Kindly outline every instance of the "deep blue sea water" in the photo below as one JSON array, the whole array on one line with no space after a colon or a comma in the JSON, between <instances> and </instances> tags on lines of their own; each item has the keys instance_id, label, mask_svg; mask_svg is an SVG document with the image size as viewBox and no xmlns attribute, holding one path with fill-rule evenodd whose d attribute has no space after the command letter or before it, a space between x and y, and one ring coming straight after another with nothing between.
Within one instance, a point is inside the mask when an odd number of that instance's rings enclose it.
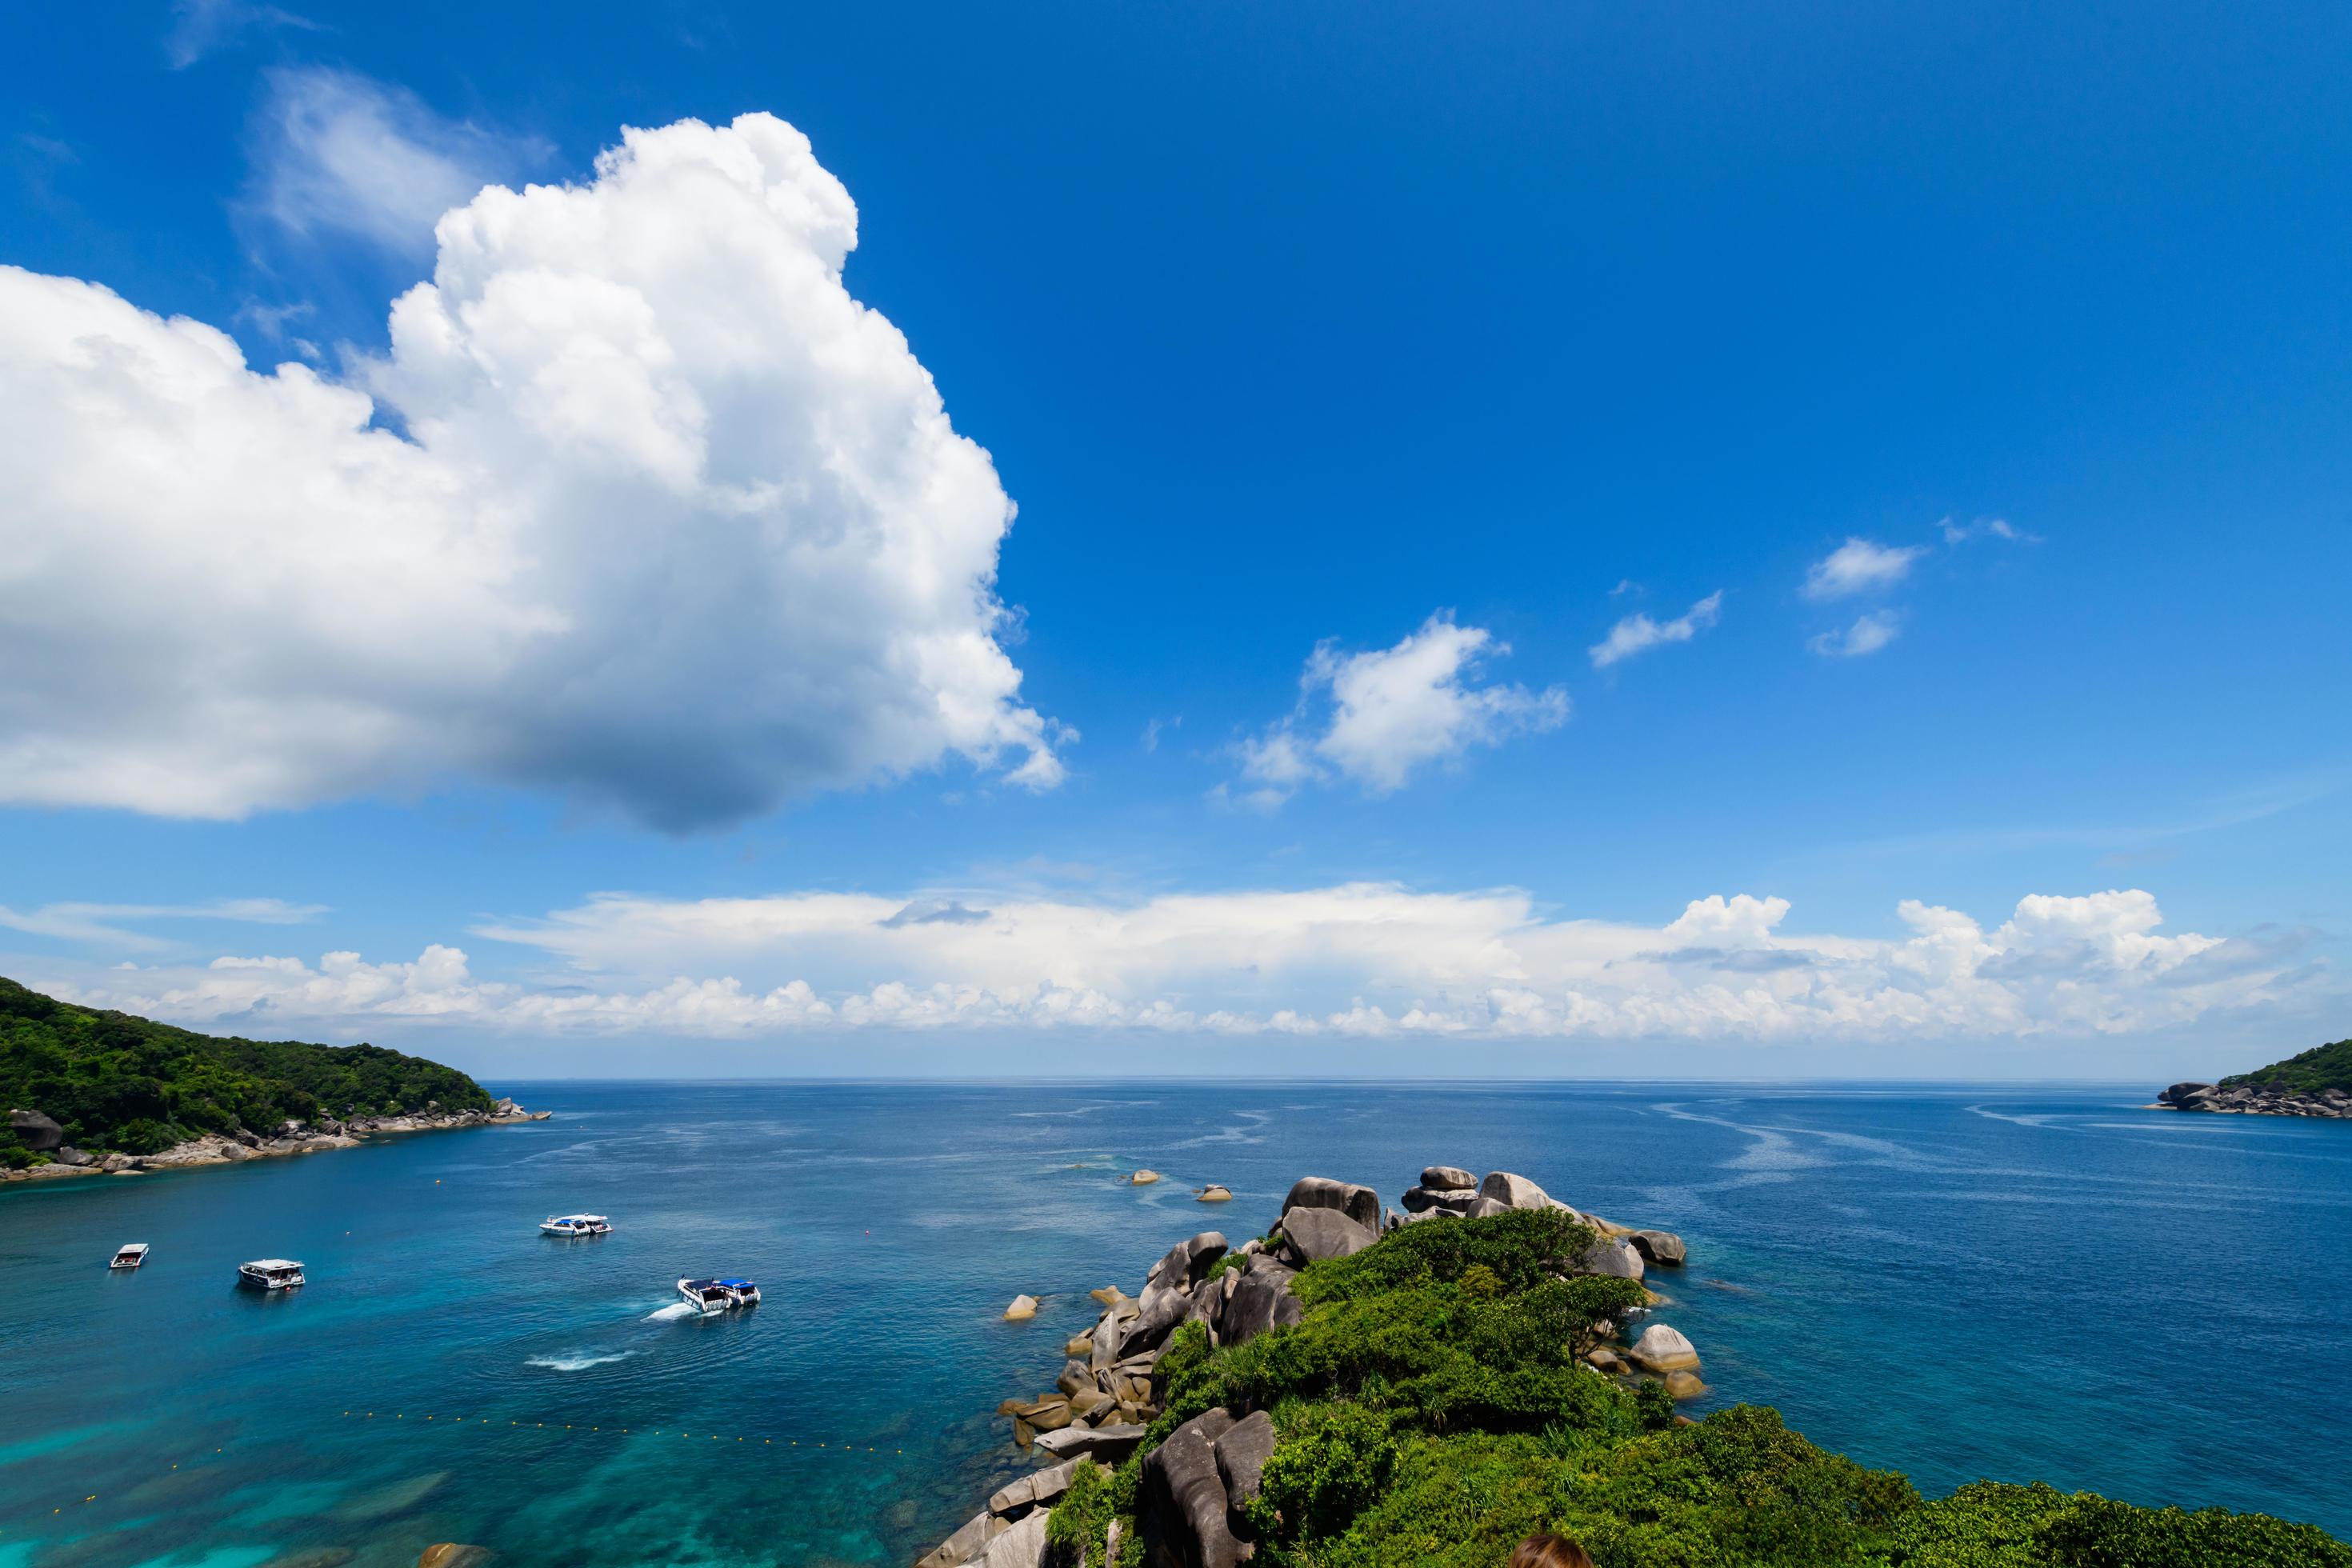
<instances>
[{"instance_id":1,"label":"deep blue sea water","mask_svg":"<svg viewBox=\"0 0 2352 1568\"><path fill-rule=\"evenodd\" d=\"M1692 1267L1657 1278L1721 1400L1770 1402L1815 1440L1940 1491L1977 1477L2047 1480L2139 1500L2263 1510L2352 1532L2352 1125L2140 1110L2147 1089L1628 1085L1446 1088L538 1084L500 1086L557 1117L527 1126L426 1134L293 1161L0 1192L0 1565L407 1563L436 1540L488 1545L505 1564L905 1564L970 1513L992 1481L1023 1468L994 1405L1048 1385L1098 1283L1136 1287L1151 1258L1192 1230L1262 1231L1297 1174L1368 1181L1391 1202L1429 1162L1520 1171L1581 1208L1685 1234ZM724 1321L682 1321L665 1310L677 1275L719 1271L759 1279L766 1303ZM269 1253L303 1259L312 1283L278 1300L236 1289L234 1265ZM611 1214L618 1231L593 1241L542 1238L537 1220L571 1208ZM113 1247L152 1242L144 1270L109 1276ZM1045 1303L1034 1323L1002 1323L1003 1303L1024 1289ZM1186 1188L1225 1182L1237 1201L1204 1208ZM1135 1189L1117 1174L1148 1163L1169 1180Z\"/></svg>"}]
</instances>

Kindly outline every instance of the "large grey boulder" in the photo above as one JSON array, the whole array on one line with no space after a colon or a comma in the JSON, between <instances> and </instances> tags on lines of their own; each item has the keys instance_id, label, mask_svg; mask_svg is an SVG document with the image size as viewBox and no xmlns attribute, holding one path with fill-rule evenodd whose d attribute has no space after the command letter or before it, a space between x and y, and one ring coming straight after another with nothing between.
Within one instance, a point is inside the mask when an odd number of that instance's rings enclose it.
<instances>
[{"instance_id":1,"label":"large grey boulder","mask_svg":"<svg viewBox=\"0 0 2352 1568\"><path fill-rule=\"evenodd\" d=\"M973 1559L974 1568L1041 1568L1045 1557L1047 1510L1039 1508L1025 1514L989 1542L979 1557Z\"/></svg>"},{"instance_id":2,"label":"large grey boulder","mask_svg":"<svg viewBox=\"0 0 2352 1568\"><path fill-rule=\"evenodd\" d=\"M1482 1193L1460 1214L1463 1218L1479 1218L1489 1217L1513 1212L1513 1205L1507 1203Z\"/></svg>"},{"instance_id":3,"label":"large grey boulder","mask_svg":"<svg viewBox=\"0 0 2352 1568\"><path fill-rule=\"evenodd\" d=\"M1475 1184L1466 1184L1459 1188L1434 1188L1427 1185L1408 1189L1400 1200L1407 1213L1416 1215L1435 1211L1461 1215L1478 1201L1479 1194Z\"/></svg>"},{"instance_id":4,"label":"large grey boulder","mask_svg":"<svg viewBox=\"0 0 2352 1568\"><path fill-rule=\"evenodd\" d=\"M1118 1362L1123 1341L1125 1321L1120 1319L1115 1310L1107 1310L1090 1336L1088 1357L1089 1370L1098 1373L1108 1370Z\"/></svg>"},{"instance_id":5,"label":"large grey boulder","mask_svg":"<svg viewBox=\"0 0 2352 1568\"><path fill-rule=\"evenodd\" d=\"M1237 1345L1274 1329L1296 1323L1303 1318L1304 1309L1288 1289L1294 1271L1277 1263L1262 1258L1255 1262L1249 1273L1238 1281L1220 1318L1220 1340L1227 1345Z\"/></svg>"},{"instance_id":6,"label":"large grey boulder","mask_svg":"<svg viewBox=\"0 0 2352 1568\"><path fill-rule=\"evenodd\" d=\"M1072 1426L1038 1434L1034 1447L1059 1460L1087 1457L1114 1468L1127 1458L1140 1443L1148 1428L1139 1424L1116 1424L1089 1428Z\"/></svg>"},{"instance_id":7,"label":"large grey boulder","mask_svg":"<svg viewBox=\"0 0 2352 1568\"><path fill-rule=\"evenodd\" d=\"M1246 1536L1250 1533L1243 1510L1261 1490L1263 1469L1276 1445L1276 1432L1269 1414L1259 1410L1237 1423L1215 1440L1218 1468L1226 1493L1229 1524L1237 1535Z\"/></svg>"},{"instance_id":8,"label":"large grey boulder","mask_svg":"<svg viewBox=\"0 0 2352 1568\"><path fill-rule=\"evenodd\" d=\"M1188 1318L1205 1323L1214 1334L1219 1331L1223 1308L1228 1299L1230 1272L1226 1275L1203 1280L1194 1288L1188 1303Z\"/></svg>"},{"instance_id":9,"label":"large grey boulder","mask_svg":"<svg viewBox=\"0 0 2352 1568\"><path fill-rule=\"evenodd\" d=\"M1139 1300L1147 1303L1153 1286L1188 1292L1229 1248L1223 1233L1211 1231L1198 1234L1171 1248L1149 1271L1144 1297Z\"/></svg>"},{"instance_id":10,"label":"large grey boulder","mask_svg":"<svg viewBox=\"0 0 2352 1568\"><path fill-rule=\"evenodd\" d=\"M1377 1230L1335 1209L1312 1207L1289 1209L1281 1219L1285 1259L1296 1266L1320 1259L1347 1257L1373 1244L1378 1238Z\"/></svg>"},{"instance_id":11,"label":"large grey boulder","mask_svg":"<svg viewBox=\"0 0 2352 1568\"><path fill-rule=\"evenodd\" d=\"M1478 1183L1477 1178L1465 1168L1432 1165L1422 1172L1420 1185L1423 1188L1436 1190L1476 1188Z\"/></svg>"},{"instance_id":12,"label":"large grey boulder","mask_svg":"<svg viewBox=\"0 0 2352 1568\"><path fill-rule=\"evenodd\" d=\"M918 1568L958 1568L971 1562L983 1552L992 1536L1003 1532L1003 1521L983 1510L961 1526L929 1553L919 1560Z\"/></svg>"},{"instance_id":13,"label":"large grey boulder","mask_svg":"<svg viewBox=\"0 0 2352 1568\"><path fill-rule=\"evenodd\" d=\"M1216 1408L1177 1427L1143 1462L1138 1521L1147 1539L1185 1568L1235 1568L1250 1552L1236 1537L1228 1520L1228 1496L1216 1458L1216 1441L1236 1424L1231 1412Z\"/></svg>"},{"instance_id":14,"label":"large grey boulder","mask_svg":"<svg viewBox=\"0 0 2352 1568\"><path fill-rule=\"evenodd\" d=\"M1639 1281L1643 1279L1645 1270L1643 1255L1624 1240L1605 1237L1597 1239L1573 1260L1574 1271L1580 1274L1611 1276Z\"/></svg>"},{"instance_id":15,"label":"large grey boulder","mask_svg":"<svg viewBox=\"0 0 2352 1568\"><path fill-rule=\"evenodd\" d=\"M1479 1187L1480 1195L1504 1205L1507 1208L1535 1209L1552 1206L1553 1200L1539 1185L1522 1176L1508 1172L1496 1172L1488 1174Z\"/></svg>"},{"instance_id":16,"label":"large grey boulder","mask_svg":"<svg viewBox=\"0 0 2352 1568\"><path fill-rule=\"evenodd\" d=\"M2211 1093L2217 1086L2208 1083L2185 1081L2171 1085L2162 1091L2158 1098L2161 1102L2177 1106L2195 1095Z\"/></svg>"},{"instance_id":17,"label":"large grey boulder","mask_svg":"<svg viewBox=\"0 0 2352 1568\"><path fill-rule=\"evenodd\" d=\"M1368 1186L1342 1183L1332 1179L1310 1176L1299 1179L1290 1190L1283 1204L1285 1216L1297 1209L1330 1209L1343 1214L1369 1230L1377 1230L1380 1219L1380 1200L1375 1191Z\"/></svg>"},{"instance_id":18,"label":"large grey boulder","mask_svg":"<svg viewBox=\"0 0 2352 1568\"><path fill-rule=\"evenodd\" d=\"M1655 1230L1638 1230L1623 1238L1637 1250L1647 1264L1679 1267L1685 1264L1686 1258L1685 1244L1677 1235Z\"/></svg>"},{"instance_id":19,"label":"large grey boulder","mask_svg":"<svg viewBox=\"0 0 2352 1568\"><path fill-rule=\"evenodd\" d=\"M32 1152L47 1152L57 1149L63 1143L64 1134L60 1125L47 1115L32 1110L12 1110L9 1114L12 1129L24 1147Z\"/></svg>"},{"instance_id":20,"label":"large grey boulder","mask_svg":"<svg viewBox=\"0 0 2352 1568\"><path fill-rule=\"evenodd\" d=\"M1644 1370L1662 1375L1678 1370L1696 1370L1701 1362L1692 1342L1678 1331L1661 1322L1649 1325L1627 1353L1627 1359Z\"/></svg>"}]
</instances>

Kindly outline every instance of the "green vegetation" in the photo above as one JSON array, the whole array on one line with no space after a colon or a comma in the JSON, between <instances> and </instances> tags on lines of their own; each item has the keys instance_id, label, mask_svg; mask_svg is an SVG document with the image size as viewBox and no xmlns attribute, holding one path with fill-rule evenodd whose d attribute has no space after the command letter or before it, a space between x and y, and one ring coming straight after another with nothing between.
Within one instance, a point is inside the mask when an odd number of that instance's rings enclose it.
<instances>
[{"instance_id":1,"label":"green vegetation","mask_svg":"<svg viewBox=\"0 0 2352 1568\"><path fill-rule=\"evenodd\" d=\"M2352 1092L2352 1038L2315 1047L2286 1059L2247 1073L2222 1079L2221 1088L2261 1087L2304 1094L2315 1094L2332 1088Z\"/></svg>"},{"instance_id":2,"label":"green vegetation","mask_svg":"<svg viewBox=\"0 0 2352 1568\"><path fill-rule=\"evenodd\" d=\"M272 1130L284 1120L422 1111L436 1102L443 1111L492 1109L493 1099L465 1073L400 1052L362 1044L345 1047L205 1036L123 1014L66 1005L0 978L0 1109L36 1109L59 1122L68 1143L88 1150L150 1154L199 1134ZM21 1166L34 1159L12 1134L0 1128L0 1163Z\"/></svg>"},{"instance_id":3,"label":"green vegetation","mask_svg":"<svg viewBox=\"0 0 2352 1568\"><path fill-rule=\"evenodd\" d=\"M1611 1278L1556 1279L1552 1267L1591 1244L1591 1232L1556 1211L1521 1211L1488 1218L1411 1225L1349 1258L1309 1265L1294 1284L1306 1318L1239 1346L1213 1349L1201 1324L1180 1328L1160 1362L1166 1405L1138 1455L1115 1472L1083 1464L1048 1521L1048 1542L1059 1563L1098 1563L1112 1518L1132 1532L1143 1455L1184 1422L1217 1405L1271 1411L1279 1439L1249 1511L1266 1568L1498 1568L1526 1535L1553 1530L1580 1541L1602 1568L2352 1568L2352 1549L2315 1529L2262 1516L2147 1509L2046 1488L1978 1483L1940 1500L1924 1500L1901 1475L1868 1469L1813 1446L1767 1407L1739 1406L1686 1422L1654 1382L1631 1389L1579 1365L1576 1358L1645 1294L1638 1284Z\"/></svg>"}]
</instances>

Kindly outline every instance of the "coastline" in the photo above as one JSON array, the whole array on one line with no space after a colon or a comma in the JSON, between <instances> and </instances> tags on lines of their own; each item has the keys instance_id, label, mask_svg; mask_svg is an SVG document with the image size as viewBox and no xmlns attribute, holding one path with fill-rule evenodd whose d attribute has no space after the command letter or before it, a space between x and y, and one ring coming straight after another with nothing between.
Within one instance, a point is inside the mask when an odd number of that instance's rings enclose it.
<instances>
[{"instance_id":1,"label":"coastline","mask_svg":"<svg viewBox=\"0 0 2352 1568\"><path fill-rule=\"evenodd\" d=\"M467 1127L513 1125L550 1119L551 1112L529 1110L509 1099L500 1099L491 1110L317 1120L310 1123L287 1122L268 1138L247 1131L239 1137L215 1134L183 1142L149 1156L112 1153L88 1156L79 1163L58 1160L16 1170L0 1169L0 1183L38 1182L101 1175L135 1175L152 1172L236 1164L257 1159L293 1157L358 1147L373 1136L450 1130Z\"/></svg>"},{"instance_id":2,"label":"coastline","mask_svg":"<svg viewBox=\"0 0 2352 1568\"><path fill-rule=\"evenodd\" d=\"M2313 1093L2277 1089L2252 1084L2217 1084L2186 1081L2167 1087L2147 1108L2193 1113L2267 1115L2319 1119L2352 1119L2352 1095L2337 1088Z\"/></svg>"}]
</instances>

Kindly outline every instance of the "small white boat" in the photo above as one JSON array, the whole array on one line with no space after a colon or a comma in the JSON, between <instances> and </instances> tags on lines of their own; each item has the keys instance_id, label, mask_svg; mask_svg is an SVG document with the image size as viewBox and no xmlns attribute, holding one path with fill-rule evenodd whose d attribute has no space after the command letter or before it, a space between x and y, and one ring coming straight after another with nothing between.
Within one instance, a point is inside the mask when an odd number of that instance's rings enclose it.
<instances>
[{"instance_id":1,"label":"small white boat","mask_svg":"<svg viewBox=\"0 0 2352 1568\"><path fill-rule=\"evenodd\" d=\"M110 1270L135 1270L142 1265L150 1249L150 1244L135 1243L123 1246L113 1255L109 1266Z\"/></svg>"},{"instance_id":2,"label":"small white boat","mask_svg":"<svg viewBox=\"0 0 2352 1568\"><path fill-rule=\"evenodd\" d=\"M540 1227L546 1234L569 1237L609 1234L613 1228L605 1215L576 1214L551 1217L543 1220Z\"/></svg>"},{"instance_id":3,"label":"small white boat","mask_svg":"<svg viewBox=\"0 0 2352 1568\"><path fill-rule=\"evenodd\" d=\"M298 1261L277 1258L267 1258L242 1263L238 1269L240 1283L272 1291L299 1287L305 1283L302 1264Z\"/></svg>"},{"instance_id":4,"label":"small white boat","mask_svg":"<svg viewBox=\"0 0 2352 1568\"><path fill-rule=\"evenodd\" d=\"M761 1298L758 1286L749 1279L681 1279L677 1285L682 1298L700 1314L706 1317L758 1304Z\"/></svg>"}]
</instances>

